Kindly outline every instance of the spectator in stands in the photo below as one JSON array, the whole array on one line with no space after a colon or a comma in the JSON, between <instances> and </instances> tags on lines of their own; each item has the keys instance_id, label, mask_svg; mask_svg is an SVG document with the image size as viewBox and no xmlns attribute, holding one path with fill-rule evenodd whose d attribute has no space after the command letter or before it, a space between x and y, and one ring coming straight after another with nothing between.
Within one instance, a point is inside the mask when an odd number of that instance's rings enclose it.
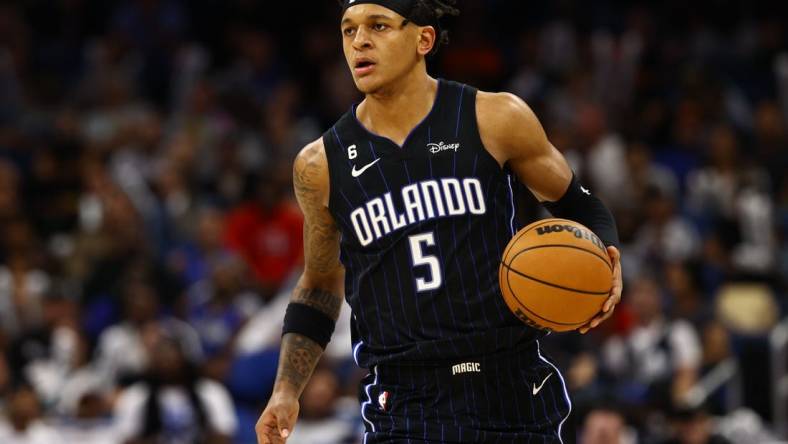
<instances>
[{"instance_id":1,"label":"spectator in stands","mask_svg":"<svg viewBox=\"0 0 788 444\"><path fill-rule=\"evenodd\" d=\"M591 410L586 414L580 434L579 442L586 444L634 444L637 442L636 437L632 430L628 428L624 415L617 409L613 407L601 406Z\"/></svg>"},{"instance_id":2,"label":"spectator in stands","mask_svg":"<svg viewBox=\"0 0 788 444\"><path fill-rule=\"evenodd\" d=\"M622 397L628 401L638 404L646 403L653 406L663 408L682 401L687 392L697 380L702 358L700 343L696 331L690 323L681 319L671 320L663 312L660 288L653 279L643 277L630 284L626 299L629 307L633 310L637 322L634 328L625 335L612 337L603 346L603 365L620 382L619 388Z\"/></svg>"},{"instance_id":3,"label":"spectator in stands","mask_svg":"<svg viewBox=\"0 0 788 444\"><path fill-rule=\"evenodd\" d=\"M669 263L663 268L665 289L669 297L669 311L673 317L687 320L692 322L694 326L699 327L713 317L711 301L703 296L698 287L695 276L690 266L684 263Z\"/></svg>"},{"instance_id":4,"label":"spectator in stands","mask_svg":"<svg viewBox=\"0 0 788 444\"><path fill-rule=\"evenodd\" d=\"M703 353L701 370L702 374L706 374L732 358L733 354L730 334L722 324L716 321L711 321L705 324L702 331ZM709 413L716 415L724 415L733 401L735 402L737 396L741 396L741 393L734 393L733 390L739 389L730 386L725 386L721 389L709 394L709 398L704 403ZM740 378L744 375L739 374L736 376Z\"/></svg>"},{"instance_id":5,"label":"spectator in stands","mask_svg":"<svg viewBox=\"0 0 788 444\"><path fill-rule=\"evenodd\" d=\"M10 345L7 352L14 384L27 384L34 390L40 401L48 407L58 402L63 385L74 368L77 342L78 315L75 304L71 301L58 297L50 296L42 301L41 310L41 323L35 327L26 329Z\"/></svg>"},{"instance_id":6,"label":"spectator in stands","mask_svg":"<svg viewBox=\"0 0 788 444\"><path fill-rule=\"evenodd\" d=\"M225 388L217 382L199 377L195 363L189 360L188 356L179 340L164 334L152 339L150 352L157 357L152 361L148 372L142 381L129 387L121 393L116 405L115 412L119 434L126 444L150 442L173 444L201 442L230 443L237 426L233 403Z\"/></svg>"},{"instance_id":7,"label":"spectator in stands","mask_svg":"<svg viewBox=\"0 0 788 444\"><path fill-rule=\"evenodd\" d=\"M9 251L4 264L0 261L0 324L7 334L14 336L40 327L42 322L43 299L46 295L50 287L50 277L46 272L34 266L31 251Z\"/></svg>"},{"instance_id":8,"label":"spectator in stands","mask_svg":"<svg viewBox=\"0 0 788 444\"><path fill-rule=\"evenodd\" d=\"M644 206L645 220L638 231L634 240L635 248L632 252L648 264L659 265L671 262L684 262L696 258L700 251L700 237L694 225L677 211L675 198L656 187L649 187L644 198Z\"/></svg>"},{"instance_id":9,"label":"spectator in stands","mask_svg":"<svg viewBox=\"0 0 788 444\"><path fill-rule=\"evenodd\" d=\"M749 162L740 153L739 138L732 128L724 125L714 128L709 139L709 165L694 172L688 177L688 206L700 223L702 228L715 227L728 228L722 231L724 243L731 246L733 263L741 271L757 274L767 274L774 266L775 247L773 217L774 212L773 205L767 194L771 187L768 174L764 169Z\"/></svg>"},{"instance_id":10,"label":"spectator in stands","mask_svg":"<svg viewBox=\"0 0 788 444\"><path fill-rule=\"evenodd\" d=\"M620 191L625 188L627 176L626 151L624 141L620 134L609 126L609 118L601 107L593 103L580 103L576 109L575 122L580 143L585 152L585 163L584 168L587 173L589 181L599 196L615 208L622 205L624 196Z\"/></svg>"},{"instance_id":11,"label":"spectator in stands","mask_svg":"<svg viewBox=\"0 0 788 444\"><path fill-rule=\"evenodd\" d=\"M667 168L653 161L652 148L643 142L636 142L629 145L626 154L626 184L618 191L624 194L622 201L629 205L639 206L648 195L650 189L655 188L661 191L661 193L675 199L679 194L679 183L673 172Z\"/></svg>"},{"instance_id":12,"label":"spectator in stands","mask_svg":"<svg viewBox=\"0 0 788 444\"><path fill-rule=\"evenodd\" d=\"M228 246L243 257L256 276L263 295L268 298L274 295L300 262L302 251L302 234L303 216L288 197L290 193L291 169L282 162L277 162L257 177L249 179L254 186L254 199L242 204L229 213L226 228L225 239Z\"/></svg>"},{"instance_id":13,"label":"spectator in stands","mask_svg":"<svg viewBox=\"0 0 788 444\"><path fill-rule=\"evenodd\" d=\"M672 412L672 429L671 438L663 442L663 444L731 444L730 441L719 435L714 433L712 420L708 414L701 408L683 409Z\"/></svg>"},{"instance_id":14,"label":"spectator in stands","mask_svg":"<svg viewBox=\"0 0 788 444\"><path fill-rule=\"evenodd\" d=\"M59 442L59 437L51 427L42 421L42 409L33 389L22 385L9 396L7 411L7 421L0 422L0 442L11 444L49 444Z\"/></svg>"},{"instance_id":15,"label":"spectator in stands","mask_svg":"<svg viewBox=\"0 0 788 444\"><path fill-rule=\"evenodd\" d=\"M247 271L245 264L236 256L231 253L223 257L215 257L210 264L210 278L206 279L195 285L190 294L191 307L190 311L189 322L198 329L202 342L204 350L208 356L214 355L227 345L245 320L256 312L260 305L257 295L253 292L248 291L249 285L246 277Z\"/></svg>"},{"instance_id":16,"label":"spectator in stands","mask_svg":"<svg viewBox=\"0 0 788 444\"><path fill-rule=\"evenodd\" d=\"M210 279L211 273L211 263L220 261L225 257L232 254L222 241L225 228L224 213L217 207L207 205L200 208L196 213L196 220L190 220L190 230L183 234L189 233L184 240L168 254L168 267L179 276L188 287L205 279Z\"/></svg>"},{"instance_id":17,"label":"spectator in stands","mask_svg":"<svg viewBox=\"0 0 788 444\"><path fill-rule=\"evenodd\" d=\"M201 357L201 350L197 334L191 326L184 322L172 317L160 315L159 298L151 283L141 279L129 279L124 286L124 317L121 322L105 330L99 338L96 357L99 368L105 378L113 383L120 383L133 381L147 369L152 361L145 343L162 330L167 330L184 342L184 352L197 362Z\"/></svg>"},{"instance_id":18,"label":"spectator in stands","mask_svg":"<svg viewBox=\"0 0 788 444\"><path fill-rule=\"evenodd\" d=\"M68 415L61 417L55 428L62 442L86 444L124 444L117 432L114 421L111 415L111 409L107 398L101 394L88 392L80 396L73 412Z\"/></svg>"},{"instance_id":19,"label":"spectator in stands","mask_svg":"<svg viewBox=\"0 0 788 444\"><path fill-rule=\"evenodd\" d=\"M206 375L222 381L229 365L235 341L240 330L261 306L263 302L258 294L250 289L251 287L247 268L240 258L231 253L222 257L214 256L209 264L211 276L193 285L189 292L190 305L188 320L198 333L206 360L204 366Z\"/></svg>"}]
</instances>

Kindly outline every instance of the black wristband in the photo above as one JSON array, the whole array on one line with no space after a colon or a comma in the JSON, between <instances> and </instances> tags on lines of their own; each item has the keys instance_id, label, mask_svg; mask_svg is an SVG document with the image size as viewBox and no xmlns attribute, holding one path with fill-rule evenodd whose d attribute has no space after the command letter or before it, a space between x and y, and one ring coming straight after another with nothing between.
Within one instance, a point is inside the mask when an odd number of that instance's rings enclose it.
<instances>
[{"instance_id":1,"label":"black wristband","mask_svg":"<svg viewBox=\"0 0 788 444\"><path fill-rule=\"evenodd\" d=\"M282 335L289 333L296 333L311 339L324 349L329 342L335 328L336 321L321 311L305 304L291 302L288 306L286 310Z\"/></svg>"},{"instance_id":2,"label":"black wristband","mask_svg":"<svg viewBox=\"0 0 788 444\"><path fill-rule=\"evenodd\" d=\"M606 246L619 246L619 237L615 221L611 213L601 200L591 194L589 190L583 187L574 175L564 197L555 202L543 202L543 206L548 209L553 216L576 221L584 225L593 231Z\"/></svg>"}]
</instances>

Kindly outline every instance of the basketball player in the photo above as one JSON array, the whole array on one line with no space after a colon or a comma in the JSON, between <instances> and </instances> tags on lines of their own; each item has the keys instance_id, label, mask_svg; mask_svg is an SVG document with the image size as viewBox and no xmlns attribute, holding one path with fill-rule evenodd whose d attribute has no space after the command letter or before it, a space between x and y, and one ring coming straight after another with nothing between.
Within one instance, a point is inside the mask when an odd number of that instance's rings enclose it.
<instances>
[{"instance_id":1,"label":"basketball player","mask_svg":"<svg viewBox=\"0 0 788 444\"><path fill-rule=\"evenodd\" d=\"M470 86L429 77L424 59L446 39L437 22L444 15L457 13L448 0L344 0L341 28L344 53L356 85L366 98L296 157L294 168L294 189L305 218L305 268L286 311L278 373L273 394L255 429L260 443L283 443L295 426L299 408L298 399L332 333L344 297L352 308L353 357L360 366L371 371L359 388L365 443L529 443L562 443L561 429L572 408L561 373L541 352L538 340L546 333L524 325L507 309L498 287L497 270L505 246L515 232L513 182L519 180L533 192L555 216L576 220L592 229L606 245L614 266L614 286L600 314L579 330L584 333L609 317L620 297L622 287L616 228L608 209L575 179L563 156L549 143L537 118L525 103L513 95L478 92Z\"/></svg>"}]
</instances>

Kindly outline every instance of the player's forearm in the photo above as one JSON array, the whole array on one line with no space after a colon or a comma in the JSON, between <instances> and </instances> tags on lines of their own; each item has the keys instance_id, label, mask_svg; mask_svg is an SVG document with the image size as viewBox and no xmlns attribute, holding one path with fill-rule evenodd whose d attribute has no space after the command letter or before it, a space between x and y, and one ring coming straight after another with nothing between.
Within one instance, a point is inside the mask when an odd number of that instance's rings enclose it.
<instances>
[{"instance_id":1,"label":"player's forearm","mask_svg":"<svg viewBox=\"0 0 788 444\"><path fill-rule=\"evenodd\" d=\"M330 337L333 326L329 332L328 327L306 332L316 321L298 318L299 312L289 312L286 316L285 333L282 340L277 377L274 388L274 393L285 393L299 397L324 351L325 345ZM308 288L300 285L295 288L291 301L291 307L296 303L302 311L306 307L314 313L319 313L318 321L336 321L339 315L343 301L341 296L332 292L314 288ZM302 325L305 320L308 326Z\"/></svg>"},{"instance_id":2,"label":"player's forearm","mask_svg":"<svg viewBox=\"0 0 788 444\"><path fill-rule=\"evenodd\" d=\"M299 333L288 333L283 336L276 381L274 387L274 393L291 395L299 398L324 350L314 341Z\"/></svg>"}]
</instances>

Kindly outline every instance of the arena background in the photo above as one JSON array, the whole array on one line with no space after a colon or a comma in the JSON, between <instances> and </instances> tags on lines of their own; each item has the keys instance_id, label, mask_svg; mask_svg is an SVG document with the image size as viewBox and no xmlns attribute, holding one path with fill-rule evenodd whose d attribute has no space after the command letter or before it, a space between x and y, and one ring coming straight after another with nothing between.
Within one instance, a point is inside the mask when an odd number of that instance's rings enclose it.
<instances>
[{"instance_id":1,"label":"arena background","mask_svg":"<svg viewBox=\"0 0 788 444\"><path fill-rule=\"evenodd\" d=\"M254 424L269 395L275 371L283 309L302 257L301 216L293 202L290 177L292 157L359 99L340 53L339 10L334 0L284 1L224 0L26 0L0 3L0 443L254 442ZM564 442L605 443L765 443L788 437L787 325L785 321L788 248L788 11L787 2L665 0L660 2L460 0L462 15L449 23L453 41L430 65L431 73L488 89L512 91L532 105L555 145L616 215L623 245L624 298L614 317L591 334L552 334L546 346L564 370L575 403ZM355 395L361 372L351 361L346 315L301 402L302 417L289 443L358 443L362 425ZM520 217L525 221L545 215L535 204Z\"/></svg>"}]
</instances>

